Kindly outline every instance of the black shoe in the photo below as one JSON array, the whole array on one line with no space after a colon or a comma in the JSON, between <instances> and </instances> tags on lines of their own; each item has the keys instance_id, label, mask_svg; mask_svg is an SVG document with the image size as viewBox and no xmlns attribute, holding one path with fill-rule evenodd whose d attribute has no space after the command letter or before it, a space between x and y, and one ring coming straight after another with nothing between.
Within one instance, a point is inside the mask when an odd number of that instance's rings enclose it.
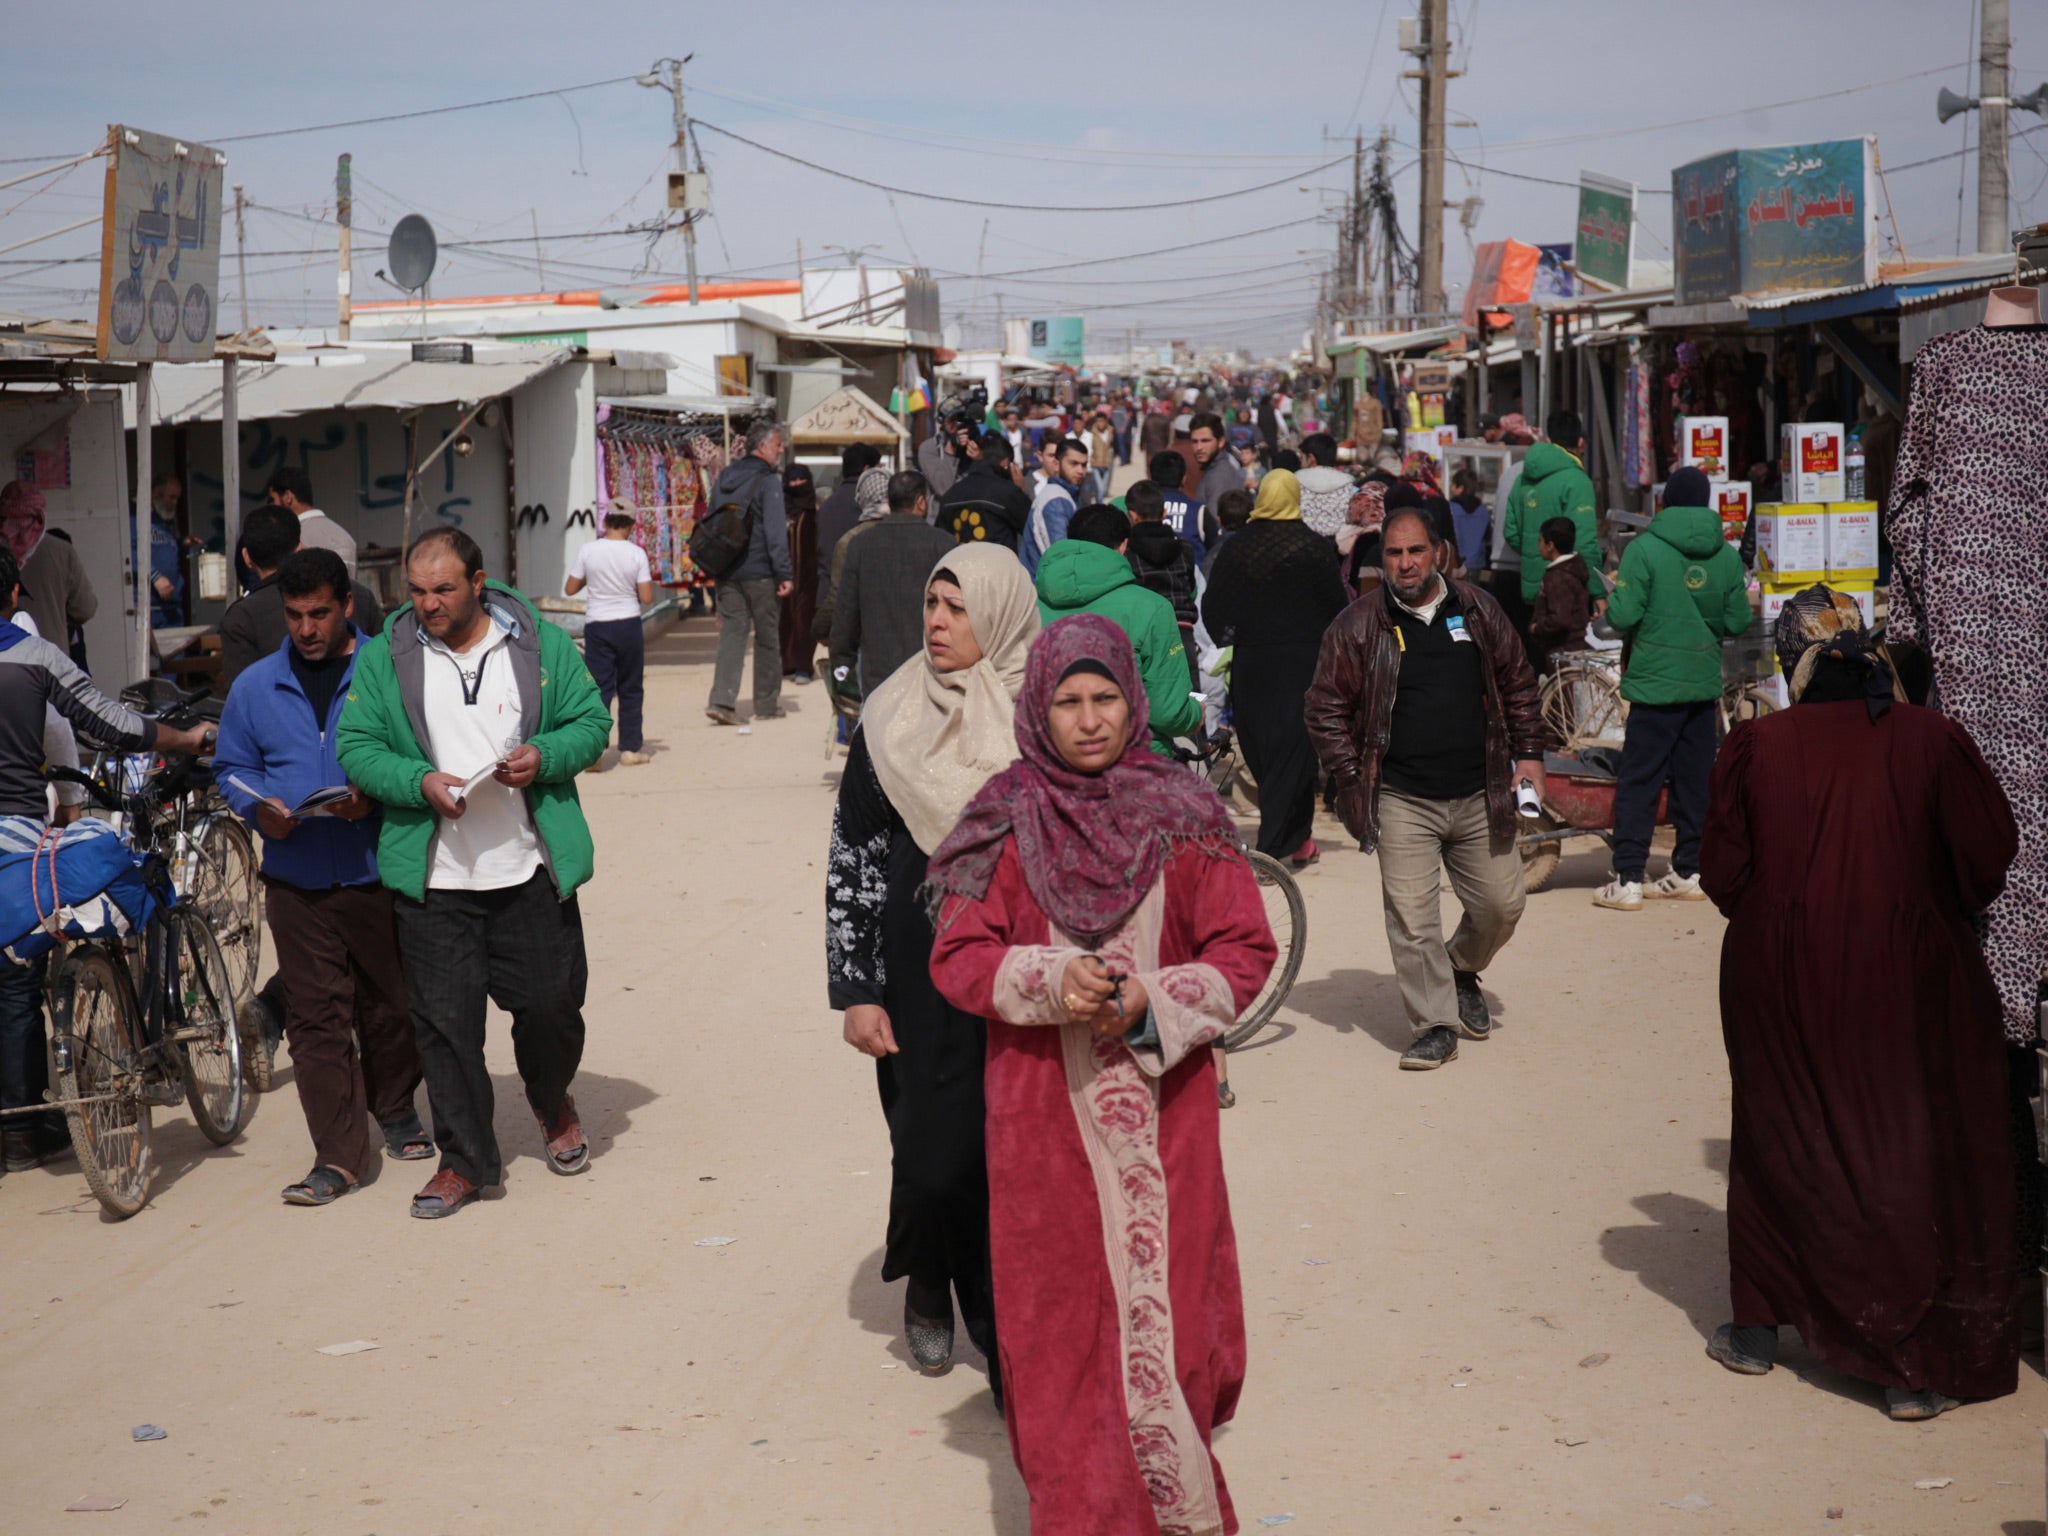
<instances>
[{"instance_id":1,"label":"black shoe","mask_svg":"<svg viewBox=\"0 0 2048 1536\"><path fill-rule=\"evenodd\" d=\"M0 1134L0 1161L7 1173L32 1170L40 1166L42 1160L33 1130L25 1128L8 1128Z\"/></svg>"},{"instance_id":2,"label":"black shoe","mask_svg":"<svg viewBox=\"0 0 2048 1536\"><path fill-rule=\"evenodd\" d=\"M1776 1328L1750 1327L1738 1328L1731 1323L1716 1327L1706 1347L1707 1354L1733 1372L1750 1375L1768 1374L1774 1367L1777 1338Z\"/></svg>"},{"instance_id":3,"label":"black shoe","mask_svg":"<svg viewBox=\"0 0 2048 1536\"><path fill-rule=\"evenodd\" d=\"M928 1293L912 1280L907 1287L904 1315L905 1338L915 1363L926 1374L939 1375L949 1367L953 1351L955 1328L950 1291Z\"/></svg>"},{"instance_id":4,"label":"black shoe","mask_svg":"<svg viewBox=\"0 0 2048 1536\"><path fill-rule=\"evenodd\" d=\"M1457 1034L1448 1026L1433 1026L1417 1037L1401 1058L1399 1063L1401 1070L1432 1071L1458 1056Z\"/></svg>"},{"instance_id":5,"label":"black shoe","mask_svg":"<svg viewBox=\"0 0 2048 1536\"><path fill-rule=\"evenodd\" d=\"M1460 1030L1466 1038L1483 1041L1489 1038L1492 1026L1489 1009L1482 992L1478 973L1454 969L1454 980L1456 989Z\"/></svg>"}]
</instances>

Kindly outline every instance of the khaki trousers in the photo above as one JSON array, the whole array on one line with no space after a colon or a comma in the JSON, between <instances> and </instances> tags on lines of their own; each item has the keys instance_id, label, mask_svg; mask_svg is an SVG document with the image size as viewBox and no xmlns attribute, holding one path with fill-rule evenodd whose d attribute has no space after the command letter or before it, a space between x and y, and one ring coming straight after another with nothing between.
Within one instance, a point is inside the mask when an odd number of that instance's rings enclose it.
<instances>
[{"instance_id":1,"label":"khaki trousers","mask_svg":"<svg viewBox=\"0 0 2048 1536\"><path fill-rule=\"evenodd\" d=\"M1379 799L1380 835L1378 855L1389 944L1406 1013L1416 1035L1438 1025L1456 1028L1458 1016L1453 970L1481 972L1512 937L1525 906L1522 862L1513 840L1492 837L1485 794L1453 800L1424 800L1382 788ZM1443 940L1440 889L1446 873L1464 914L1447 947Z\"/></svg>"}]
</instances>

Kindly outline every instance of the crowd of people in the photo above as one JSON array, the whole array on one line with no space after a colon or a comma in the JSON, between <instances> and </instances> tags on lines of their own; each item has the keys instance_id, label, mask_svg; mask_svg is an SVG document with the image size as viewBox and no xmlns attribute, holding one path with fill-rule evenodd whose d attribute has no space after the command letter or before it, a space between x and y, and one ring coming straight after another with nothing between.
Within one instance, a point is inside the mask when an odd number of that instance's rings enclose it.
<instances>
[{"instance_id":1,"label":"crowd of people","mask_svg":"<svg viewBox=\"0 0 2048 1536\"><path fill-rule=\"evenodd\" d=\"M849 725L827 858L825 971L846 1044L870 1058L894 1156L881 1278L905 1281L903 1337L921 1370L946 1370L960 1325L984 1359L1041 1532L1236 1529L1212 1434L1234 1414L1246 1371L1243 1309L1218 1130L1231 1099L1212 1046L1263 984L1276 955L1246 845L1300 869L1316 864L1319 805L1377 862L1389 949L1410 1036L1400 1069L1435 1071L1493 1033L1484 979L1526 910L1520 830L1547 790L1542 673L1597 628L1626 642L1611 871L1597 908L1711 898L1727 915L1721 999L1733 1091L1729 1316L1707 1351L1734 1372L1770 1371L1784 1323L1823 1361L1884 1387L1892 1417L1919 1420L2014 1388L2022 1291L2041 1220L2031 1116L1977 928L2021 846L2015 809L1963 723L1909 700L1905 674L1847 598L1817 586L1784 607L1771 637L1795 707L1718 732L1723 643L1754 624L1747 572L1694 469L1668 476L1659 512L1610 564L1576 416L1485 428L1533 440L1500 507L1423 455L1347 457L1276 388L1218 410L1208 398L947 416L906 469L852 446L825 498L774 422L759 423L712 488L703 559L715 576L719 639L706 716L717 727L780 717L784 684L824 683ZM213 768L227 803L257 831L277 975L240 1018L252 1053L289 1042L314 1165L282 1198L322 1206L359 1187L378 1155L439 1162L410 1213L446 1218L503 1179L484 1049L486 1001L509 1012L517 1067L550 1169L577 1175L590 1159L574 1097L587 966L577 893L595 866L576 779L611 762L644 764L642 613L652 580L624 515L576 554L565 588L589 600L582 653L454 527L427 531L403 555L408 602L387 620L354 572L354 545L288 473L244 522L237 557L247 591L222 623L226 696ZM0 498L0 853L40 830L64 724L128 749L199 745L102 697L60 643L93 611L30 491ZM0 1108L41 1103L39 974L0 964ZM1229 731L1259 787L1257 828L1245 836L1183 756ZM52 1118L6 1122L7 1169L55 1154L61 1129ZM1650 838L1666 795L1676 835L1668 872L1649 878ZM1461 912L1447 938L1440 894L1447 881Z\"/></svg>"}]
</instances>

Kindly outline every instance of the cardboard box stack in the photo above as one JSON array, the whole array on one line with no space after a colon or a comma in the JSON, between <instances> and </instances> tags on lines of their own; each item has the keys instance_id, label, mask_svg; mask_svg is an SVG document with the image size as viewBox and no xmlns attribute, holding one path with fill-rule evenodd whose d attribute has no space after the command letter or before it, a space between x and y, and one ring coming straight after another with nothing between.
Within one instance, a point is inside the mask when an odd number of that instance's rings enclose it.
<instances>
[{"instance_id":1,"label":"cardboard box stack","mask_svg":"<svg viewBox=\"0 0 2048 1536\"><path fill-rule=\"evenodd\" d=\"M1730 543L1741 541L1751 506L1749 482L1730 480L1730 455L1733 449L1728 416L1687 416L1678 418L1678 465L1696 467L1708 476L1712 491L1712 502L1723 519L1724 533Z\"/></svg>"}]
</instances>

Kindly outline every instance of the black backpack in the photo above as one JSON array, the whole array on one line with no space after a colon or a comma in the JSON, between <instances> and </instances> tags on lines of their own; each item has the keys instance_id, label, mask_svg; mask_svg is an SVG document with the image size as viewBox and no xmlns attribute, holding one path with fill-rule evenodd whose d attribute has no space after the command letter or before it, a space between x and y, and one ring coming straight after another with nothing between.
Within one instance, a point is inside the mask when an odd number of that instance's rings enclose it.
<instances>
[{"instance_id":1,"label":"black backpack","mask_svg":"<svg viewBox=\"0 0 2048 1536\"><path fill-rule=\"evenodd\" d=\"M743 562L751 544L757 511L752 504L754 487L749 486L742 500L726 500L699 519L689 538L689 553L696 569L715 580L722 579Z\"/></svg>"}]
</instances>

